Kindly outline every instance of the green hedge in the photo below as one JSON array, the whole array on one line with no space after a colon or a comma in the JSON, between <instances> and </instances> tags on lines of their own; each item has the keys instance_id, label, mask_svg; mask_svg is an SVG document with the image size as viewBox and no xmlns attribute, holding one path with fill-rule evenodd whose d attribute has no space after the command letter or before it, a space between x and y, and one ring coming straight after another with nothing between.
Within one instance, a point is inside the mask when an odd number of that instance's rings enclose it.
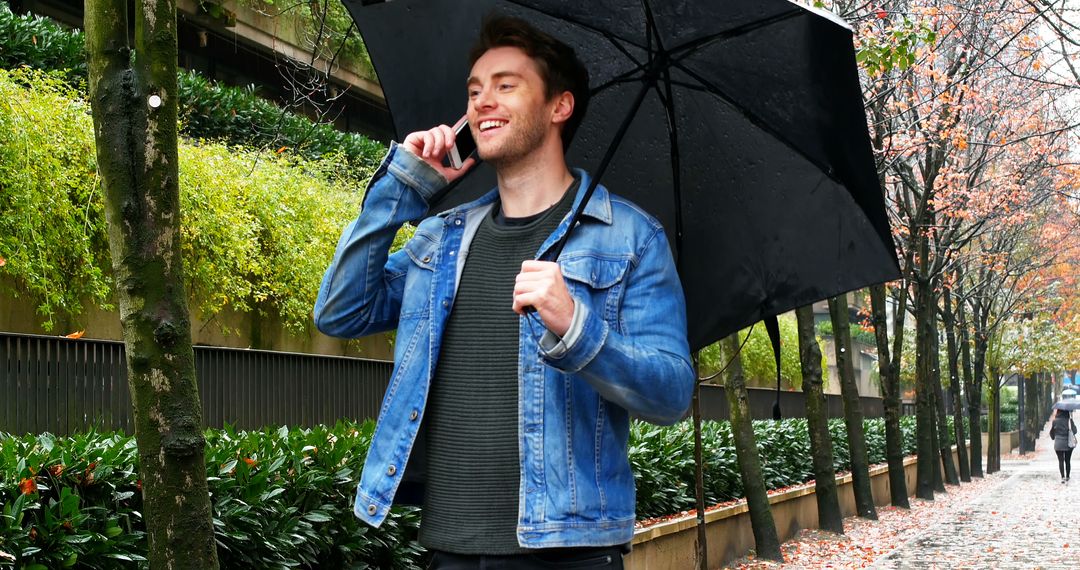
<instances>
[{"instance_id":1,"label":"green hedge","mask_svg":"<svg viewBox=\"0 0 1080 570\"><path fill-rule=\"evenodd\" d=\"M775 359L772 349L772 345L764 325L759 323L751 328L741 330L737 334L741 345L740 358L748 386L774 387L776 380ZM802 390L802 372L798 344L797 321L793 313L787 313L779 316L778 321L781 338L781 376L785 389ZM729 362L732 357L721 348L722 341L708 346L699 352L699 363L701 374L707 376L714 374ZM826 356L823 351L821 365L823 381L828 386L828 368Z\"/></svg>"},{"instance_id":2,"label":"green hedge","mask_svg":"<svg viewBox=\"0 0 1080 570\"><path fill-rule=\"evenodd\" d=\"M318 287L341 230L360 210L362 181L339 167L339 156L309 161L274 152L247 150L216 143L183 143L179 144L183 250L186 279L194 308L206 320L226 310L259 311L280 316L285 328L295 332L306 331ZM93 128L88 105L64 80L28 69L0 72L0 257L6 261L0 268L0 288L8 295L33 301L47 331L55 327L57 317L77 327L86 301L109 309L113 288L102 193L97 175ZM408 235L408 229L399 236L399 246Z\"/></svg>"},{"instance_id":3,"label":"green hedge","mask_svg":"<svg viewBox=\"0 0 1080 570\"><path fill-rule=\"evenodd\" d=\"M851 323L849 327L852 340L869 346L876 347L876 338L874 332L865 330L860 324ZM822 336L832 337L834 333L831 321L826 320L817 323L816 328L818 334Z\"/></svg>"},{"instance_id":4,"label":"green hedge","mask_svg":"<svg viewBox=\"0 0 1080 570\"><path fill-rule=\"evenodd\" d=\"M206 463L219 556L223 568L335 568L362 567L420 569L423 550L414 542L420 514L416 508L395 508L381 529L368 528L351 513L355 483L375 426L370 422L360 425L347 423L311 429L270 429L252 432L208 431ZM49 436L0 437L0 505L0 567L12 557L20 568L145 568L146 541L134 439L123 435L91 433L62 439Z\"/></svg>"},{"instance_id":5,"label":"green hedge","mask_svg":"<svg viewBox=\"0 0 1080 570\"><path fill-rule=\"evenodd\" d=\"M363 178L369 177L387 150L385 146L362 135L337 131L331 124L313 122L305 116L285 111L266 99L259 97L254 86L239 88L224 86L208 80L193 72L179 72L178 77L178 99L182 134L187 137L221 140L233 145L251 146L297 154L309 159L328 157L344 157L354 177ZM0 68L11 69L26 66L36 69L59 71L78 86L85 82L87 71L83 32L66 28L46 18L14 15L4 3L0 8ZM344 7L335 1L334 13L344 13Z\"/></svg>"},{"instance_id":6,"label":"green hedge","mask_svg":"<svg viewBox=\"0 0 1080 570\"><path fill-rule=\"evenodd\" d=\"M416 542L420 513L416 508L394 508L388 521L377 530L363 525L351 512L354 489L374 430L370 421L360 425L347 422L310 429L271 428L259 431L207 430L206 462L215 528L223 568L341 568L348 567L419 568L424 554ZM0 566L5 556L16 557L19 568L56 568L74 564L88 568L144 567L145 539L134 438L116 434L89 433L61 439L46 435L15 437L0 435ZM641 519L670 514L694 507L692 425L687 421L666 428L635 421L630 434L629 457L637 488L637 513ZM771 489L802 483L812 479L808 434L805 419L753 422L766 485ZM707 422L703 425L705 489L709 504L741 498L742 487L728 422ZM881 418L864 420L871 463L884 463L884 430ZM843 420L832 419L830 426L838 472L850 469ZM914 417L901 418L905 454L914 453Z\"/></svg>"}]
</instances>

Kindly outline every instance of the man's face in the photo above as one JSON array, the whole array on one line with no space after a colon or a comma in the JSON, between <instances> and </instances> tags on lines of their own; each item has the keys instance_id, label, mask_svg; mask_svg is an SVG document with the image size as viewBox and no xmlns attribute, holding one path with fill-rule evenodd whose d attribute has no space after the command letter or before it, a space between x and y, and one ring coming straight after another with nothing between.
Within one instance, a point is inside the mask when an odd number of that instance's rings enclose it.
<instances>
[{"instance_id":1,"label":"man's face","mask_svg":"<svg viewBox=\"0 0 1080 570\"><path fill-rule=\"evenodd\" d=\"M469 124L477 144L478 154L484 160L496 166L520 160L541 145L547 136L559 136L558 128L551 120L555 101L546 102L543 82L535 62L520 49L513 47L498 47L487 51L474 63L467 86L469 98L468 115Z\"/></svg>"}]
</instances>

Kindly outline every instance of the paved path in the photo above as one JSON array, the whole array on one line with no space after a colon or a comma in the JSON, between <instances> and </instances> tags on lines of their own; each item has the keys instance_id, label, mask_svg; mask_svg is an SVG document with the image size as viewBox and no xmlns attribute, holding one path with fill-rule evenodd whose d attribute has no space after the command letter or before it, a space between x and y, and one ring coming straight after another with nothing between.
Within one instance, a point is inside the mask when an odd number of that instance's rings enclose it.
<instances>
[{"instance_id":1,"label":"paved path","mask_svg":"<svg viewBox=\"0 0 1080 570\"><path fill-rule=\"evenodd\" d=\"M1037 443L1034 459L1002 460L1002 471L1009 476L999 485L981 494L969 504L960 508L951 520L934 525L877 562L872 568L901 570L912 569L1080 569L1080 452L1073 459L1072 480L1067 484L1061 484L1051 440L1046 435L1049 426L1045 426Z\"/></svg>"}]
</instances>

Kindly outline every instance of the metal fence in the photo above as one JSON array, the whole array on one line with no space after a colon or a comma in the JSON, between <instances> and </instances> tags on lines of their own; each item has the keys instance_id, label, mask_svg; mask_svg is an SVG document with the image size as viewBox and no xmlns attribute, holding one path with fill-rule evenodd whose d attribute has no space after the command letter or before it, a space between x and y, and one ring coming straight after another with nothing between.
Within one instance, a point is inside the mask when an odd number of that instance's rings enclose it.
<instances>
[{"instance_id":1,"label":"metal fence","mask_svg":"<svg viewBox=\"0 0 1080 570\"><path fill-rule=\"evenodd\" d=\"M280 424L309 426L321 423L331 424L342 418L358 419L375 418L391 373L392 363L383 361L279 352L196 346L193 350L205 425L216 428L228 423L245 430ZM38 433L46 431L63 435L94 428L134 432L124 347L122 342L0 333L0 431L11 433Z\"/></svg>"},{"instance_id":2,"label":"metal fence","mask_svg":"<svg viewBox=\"0 0 1080 570\"><path fill-rule=\"evenodd\" d=\"M729 409L725 390L722 386L703 384L701 388L702 417L709 420L727 420L729 416ZM772 419L773 407L776 400L776 393L773 389L747 388L751 417L755 419ZM806 394L800 391L780 391L780 403L782 418L798 418L805 417ZM864 418L883 417L883 399L874 397L859 397ZM829 418L843 417L843 403L840 395L826 394L826 412Z\"/></svg>"}]
</instances>

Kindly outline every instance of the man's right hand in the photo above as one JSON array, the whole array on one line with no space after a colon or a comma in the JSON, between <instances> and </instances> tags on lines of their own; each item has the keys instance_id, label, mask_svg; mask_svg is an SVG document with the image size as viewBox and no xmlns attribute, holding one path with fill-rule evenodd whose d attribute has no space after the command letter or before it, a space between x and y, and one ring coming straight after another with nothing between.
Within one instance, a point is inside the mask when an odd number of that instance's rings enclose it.
<instances>
[{"instance_id":1,"label":"man's right hand","mask_svg":"<svg viewBox=\"0 0 1080 570\"><path fill-rule=\"evenodd\" d=\"M444 177L450 183L461 177L476 164L476 160L471 157L465 160L461 169L444 166L443 161L455 141L455 134L452 128L446 125L440 125L429 130L410 133L402 144L405 148L423 160Z\"/></svg>"}]
</instances>

